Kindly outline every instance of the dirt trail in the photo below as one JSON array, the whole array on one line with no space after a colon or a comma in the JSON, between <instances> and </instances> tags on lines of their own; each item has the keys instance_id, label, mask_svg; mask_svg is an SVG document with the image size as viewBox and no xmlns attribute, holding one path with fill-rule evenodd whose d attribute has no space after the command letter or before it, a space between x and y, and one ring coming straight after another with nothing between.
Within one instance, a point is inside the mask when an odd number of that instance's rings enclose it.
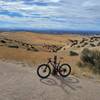
<instances>
[{"instance_id":1,"label":"dirt trail","mask_svg":"<svg viewBox=\"0 0 100 100\"><path fill-rule=\"evenodd\" d=\"M27 64L26 65L15 63L4 62L0 61L0 100L100 100L100 85L99 80L93 79L79 78L74 76L70 76L64 79L60 77L56 77L50 76L49 78L45 79L41 79L37 76L36 71L36 69L31 67Z\"/></svg>"}]
</instances>

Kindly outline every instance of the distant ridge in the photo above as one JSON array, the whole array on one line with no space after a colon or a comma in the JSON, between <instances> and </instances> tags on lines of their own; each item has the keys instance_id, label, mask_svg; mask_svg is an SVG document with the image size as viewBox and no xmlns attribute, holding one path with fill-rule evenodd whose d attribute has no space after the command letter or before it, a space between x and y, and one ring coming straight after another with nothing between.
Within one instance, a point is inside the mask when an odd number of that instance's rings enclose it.
<instances>
[{"instance_id":1,"label":"distant ridge","mask_svg":"<svg viewBox=\"0 0 100 100\"><path fill-rule=\"evenodd\" d=\"M90 31L76 30L53 30L47 29L49 30L44 30L38 29L40 30L34 29L13 29L5 28L7 29L3 28L0 28L0 32L34 32L39 33L43 34L41 33L48 34L61 34L59 35L64 34L73 34L86 35L100 35L100 31Z\"/></svg>"}]
</instances>

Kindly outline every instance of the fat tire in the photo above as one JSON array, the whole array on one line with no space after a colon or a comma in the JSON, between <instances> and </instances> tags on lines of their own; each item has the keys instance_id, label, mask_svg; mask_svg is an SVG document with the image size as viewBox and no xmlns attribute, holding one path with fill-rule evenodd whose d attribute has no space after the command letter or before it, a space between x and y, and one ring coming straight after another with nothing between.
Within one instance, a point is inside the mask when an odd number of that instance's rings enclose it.
<instances>
[{"instance_id":1,"label":"fat tire","mask_svg":"<svg viewBox=\"0 0 100 100\"><path fill-rule=\"evenodd\" d=\"M59 73L62 77L66 77L70 75L71 71L71 68L69 64L63 64L59 67ZM67 74L65 75L62 74L60 70L61 70L62 66L65 66L66 65L68 68L69 69Z\"/></svg>"},{"instance_id":2,"label":"fat tire","mask_svg":"<svg viewBox=\"0 0 100 100\"><path fill-rule=\"evenodd\" d=\"M38 66L37 71L38 76L41 78L46 78L50 75L51 71L50 67L48 66L50 65L45 64L41 64L43 65ZM39 71L42 66L45 66L49 68L49 71L47 75L46 76L42 76L39 72Z\"/></svg>"}]
</instances>

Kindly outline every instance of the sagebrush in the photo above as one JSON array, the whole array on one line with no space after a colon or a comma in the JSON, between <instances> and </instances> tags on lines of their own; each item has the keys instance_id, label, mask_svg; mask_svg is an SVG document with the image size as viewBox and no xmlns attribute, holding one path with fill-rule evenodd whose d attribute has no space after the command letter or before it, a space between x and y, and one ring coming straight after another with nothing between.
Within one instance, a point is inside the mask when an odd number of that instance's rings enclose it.
<instances>
[{"instance_id":1,"label":"sagebrush","mask_svg":"<svg viewBox=\"0 0 100 100\"><path fill-rule=\"evenodd\" d=\"M81 62L80 62L77 64L81 67L88 67L94 71L92 72L100 73L100 51L98 50L91 50L87 48L84 48L86 49L82 49L84 50L82 51L80 56Z\"/></svg>"}]
</instances>

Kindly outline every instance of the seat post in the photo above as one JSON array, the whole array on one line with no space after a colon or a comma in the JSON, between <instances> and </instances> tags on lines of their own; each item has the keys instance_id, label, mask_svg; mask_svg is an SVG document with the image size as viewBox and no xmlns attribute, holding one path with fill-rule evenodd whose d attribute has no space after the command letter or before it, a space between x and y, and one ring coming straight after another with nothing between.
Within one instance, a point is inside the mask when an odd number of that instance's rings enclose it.
<instances>
[{"instance_id":1,"label":"seat post","mask_svg":"<svg viewBox=\"0 0 100 100\"><path fill-rule=\"evenodd\" d=\"M55 54L54 59L54 63L56 66L57 62L57 56Z\"/></svg>"},{"instance_id":2,"label":"seat post","mask_svg":"<svg viewBox=\"0 0 100 100\"><path fill-rule=\"evenodd\" d=\"M54 59L54 68L52 74L53 75L57 75L57 68L56 70L57 66L57 56L55 54Z\"/></svg>"}]
</instances>

